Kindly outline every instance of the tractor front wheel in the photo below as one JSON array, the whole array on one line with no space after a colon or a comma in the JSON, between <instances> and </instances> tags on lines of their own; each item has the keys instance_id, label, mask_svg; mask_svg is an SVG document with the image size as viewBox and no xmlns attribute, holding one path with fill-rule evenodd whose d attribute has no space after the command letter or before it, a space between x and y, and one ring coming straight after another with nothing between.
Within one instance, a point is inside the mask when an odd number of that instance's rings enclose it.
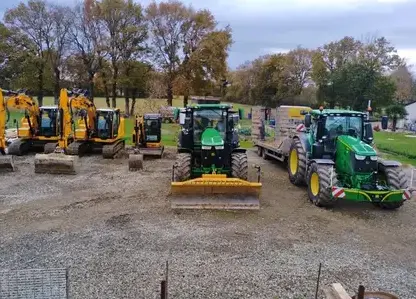
<instances>
[{"instance_id":1,"label":"tractor front wheel","mask_svg":"<svg viewBox=\"0 0 416 299\"><path fill-rule=\"evenodd\" d=\"M292 184L297 185L304 185L305 181L306 166L307 162L305 150L304 150L300 140L296 138L292 142L289 153L288 162L288 169L289 179Z\"/></svg>"},{"instance_id":2,"label":"tractor front wheel","mask_svg":"<svg viewBox=\"0 0 416 299\"><path fill-rule=\"evenodd\" d=\"M248 180L248 163L247 154L245 153L233 153L231 157L231 173L232 177L238 178L244 180Z\"/></svg>"},{"instance_id":3,"label":"tractor front wheel","mask_svg":"<svg viewBox=\"0 0 416 299\"><path fill-rule=\"evenodd\" d=\"M330 207L334 202L331 191L331 174L332 176L332 185L336 185L337 182L335 170L330 171L332 167L329 165L320 165L316 163L312 163L309 168L307 180L308 190L308 196L310 200L314 204L319 207Z\"/></svg>"},{"instance_id":4,"label":"tractor front wheel","mask_svg":"<svg viewBox=\"0 0 416 299\"><path fill-rule=\"evenodd\" d=\"M192 164L192 155L187 153L181 153L179 154L178 154L175 162L174 179L175 182L180 182L188 180L191 178Z\"/></svg>"},{"instance_id":5,"label":"tractor front wheel","mask_svg":"<svg viewBox=\"0 0 416 299\"><path fill-rule=\"evenodd\" d=\"M394 190L398 190L405 189L408 187L406 176L402 169L399 167L389 167L384 169L381 173L385 178L387 182L388 186L392 187ZM396 202L383 202L379 203L379 206L384 209L389 209L391 210L396 209L402 206L403 205L403 201L398 201Z\"/></svg>"}]
</instances>

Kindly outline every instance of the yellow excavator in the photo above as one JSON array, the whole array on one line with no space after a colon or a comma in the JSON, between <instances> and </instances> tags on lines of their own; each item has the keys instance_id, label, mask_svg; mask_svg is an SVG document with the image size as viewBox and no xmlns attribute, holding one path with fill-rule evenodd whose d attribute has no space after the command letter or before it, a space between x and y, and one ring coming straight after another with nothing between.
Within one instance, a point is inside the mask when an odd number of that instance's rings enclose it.
<instances>
[{"instance_id":1,"label":"yellow excavator","mask_svg":"<svg viewBox=\"0 0 416 299\"><path fill-rule=\"evenodd\" d=\"M8 91L7 94L9 96L5 102L6 109L24 110L25 114L21 121L20 128L17 121L15 120L17 127L17 139L11 142L8 146L7 151L9 155L23 155L29 152L40 148L46 152L48 147L55 147L58 140L58 129L57 125L58 121L58 107L54 106L45 106L39 107L32 97L21 91Z\"/></svg>"},{"instance_id":2,"label":"yellow excavator","mask_svg":"<svg viewBox=\"0 0 416 299\"><path fill-rule=\"evenodd\" d=\"M6 155L7 142L6 141L6 135L5 131L6 129L7 115L6 106L3 94L4 94L4 91L0 89L0 155L0 171L13 171L15 170L13 160L13 156L10 155Z\"/></svg>"},{"instance_id":3,"label":"yellow excavator","mask_svg":"<svg viewBox=\"0 0 416 299\"><path fill-rule=\"evenodd\" d=\"M69 108L69 100L68 91L65 89L61 89L58 108L58 143L46 148L44 154L36 154L35 159L35 173L64 174L76 174L75 157L65 155L69 144L73 143L73 139L71 125L71 114Z\"/></svg>"},{"instance_id":4,"label":"yellow excavator","mask_svg":"<svg viewBox=\"0 0 416 299\"><path fill-rule=\"evenodd\" d=\"M162 158L164 150L164 146L161 142L161 132L162 118L161 114L154 113L150 113L143 116L138 116L136 117L134 130L132 138L135 146L134 149L134 154L129 154L129 170L137 170L143 168L143 156L152 156Z\"/></svg>"},{"instance_id":5,"label":"yellow excavator","mask_svg":"<svg viewBox=\"0 0 416 299\"><path fill-rule=\"evenodd\" d=\"M125 143L124 137L125 127L125 121L121 114L119 109L97 109L93 103L86 97L82 91L78 91L76 95L69 100L69 107L71 114L73 124L76 110L81 117L77 122L77 126L74 125L74 142L71 143L66 150L66 154L81 156L87 152L91 152L97 149L101 149L103 158L113 158L120 150L124 149Z\"/></svg>"}]
</instances>

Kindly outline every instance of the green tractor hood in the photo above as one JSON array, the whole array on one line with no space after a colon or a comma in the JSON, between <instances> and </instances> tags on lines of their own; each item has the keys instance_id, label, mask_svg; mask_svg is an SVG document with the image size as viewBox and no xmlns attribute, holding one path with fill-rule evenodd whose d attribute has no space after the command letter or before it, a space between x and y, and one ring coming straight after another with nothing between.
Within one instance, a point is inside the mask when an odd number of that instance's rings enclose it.
<instances>
[{"instance_id":1,"label":"green tractor hood","mask_svg":"<svg viewBox=\"0 0 416 299\"><path fill-rule=\"evenodd\" d=\"M216 130L212 128L207 128L203 133L201 137L201 145L204 146L210 146L208 147L217 146L224 146L224 141L220 133Z\"/></svg>"},{"instance_id":2,"label":"green tractor hood","mask_svg":"<svg viewBox=\"0 0 416 299\"><path fill-rule=\"evenodd\" d=\"M345 135L338 137L338 141L342 143L349 149L355 153L355 154L363 156L372 156L376 155L376 152L371 146L357 138L351 136Z\"/></svg>"}]
</instances>

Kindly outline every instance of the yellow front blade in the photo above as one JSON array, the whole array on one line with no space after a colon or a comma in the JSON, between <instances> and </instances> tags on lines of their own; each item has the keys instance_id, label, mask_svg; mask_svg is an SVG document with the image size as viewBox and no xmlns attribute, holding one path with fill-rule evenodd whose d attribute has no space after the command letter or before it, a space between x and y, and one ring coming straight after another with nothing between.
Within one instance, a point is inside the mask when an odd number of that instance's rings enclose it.
<instances>
[{"instance_id":1,"label":"yellow front blade","mask_svg":"<svg viewBox=\"0 0 416 299\"><path fill-rule=\"evenodd\" d=\"M236 178L228 178L222 174L207 174L199 178L193 179L183 182L171 182L172 208L193 209L259 209L259 200L262 184L255 182L250 182Z\"/></svg>"}]
</instances>

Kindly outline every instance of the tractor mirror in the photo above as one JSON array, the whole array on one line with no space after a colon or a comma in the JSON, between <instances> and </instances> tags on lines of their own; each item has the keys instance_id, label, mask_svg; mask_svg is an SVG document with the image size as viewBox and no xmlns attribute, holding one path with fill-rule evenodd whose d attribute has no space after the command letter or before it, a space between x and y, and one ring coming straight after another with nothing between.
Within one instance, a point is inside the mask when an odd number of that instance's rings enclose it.
<instances>
[{"instance_id":1,"label":"tractor mirror","mask_svg":"<svg viewBox=\"0 0 416 299\"><path fill-rule=\"evenodd\" d=\"M312 119L311 118L311 114L306 114L305 117L305 127L308 128L311 126Z\"/></svg>"},{"instance_id":2,"label":"tractor mirror","mask_svg":"<svg viewBox=\"0 0 416 299\"><path fill-rule=\"evenodd\" d=\"M372 143L374 139L373 135L373 131L372 126L370 122L368 122L364 124L363 141L369 144L371 144Z\"/></svg>"}]
</instances>

